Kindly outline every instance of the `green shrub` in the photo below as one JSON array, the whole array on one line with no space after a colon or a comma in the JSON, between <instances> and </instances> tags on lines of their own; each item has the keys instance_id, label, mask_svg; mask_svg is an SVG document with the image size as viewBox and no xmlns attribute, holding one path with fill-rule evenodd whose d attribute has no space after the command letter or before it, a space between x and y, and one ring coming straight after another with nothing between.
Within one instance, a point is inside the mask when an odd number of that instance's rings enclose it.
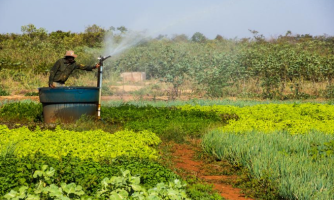
<instances>
[{"instance_id":1,"label":"green shrub","mask_svg":"<svg viewBox=\"0 0 334 200\"><path fill-rule=\"evenodd\" d=\"M325 98L330 99L334 99L334 86L333 85L331 86L327 86L325 92Z\"/></svg>"},{"instance_id":2,"label":"green shrub","mask_svg":"<svg viewBox=\"0 0 334 200\"><path fill-rule=\"evenodd\" d=\"M58 126L54 131L48 130L41 131L39 127L32 131L25 127L14 129L9 129L4 125L0 125L0 150L4 149L13 142L17 143L16 154L19 156L28 156L39 151L51 157L58 158L65 156L70 153L74 156L84 159L102 160L106 159L106 160L121 156L157 159L158 157L158 152L153 148L161 142L160 138L150 131L145 131L135 132L127 130L119 131L113 134L99 130L87 131L79 132L63 130Z\"/></svg>"},{"instance_id":3,"label":"green shrub","mask_svg":"<svg viewBox=\"0 0 334 200\"><path fill-rule=\"evenodd\" d=\"M131 198L142 199L160 199L162 198L168 200L176 199L183 200L189 200L184 189L185 184L183 184L180 180L176 179L167 183L158 183L152 188L147 189L140 184L141 181L139 176L131 176L130 171L128 170L121 170L121 176L113 176L110 178L106 177L99 183L97 191L91 195L86 195L83 187L73 182L72 183L60 182L54 177L56 170L52 167L49 168L48 165L43 165L41 169L34 172L32 177L38 182L31 187L23 186L16 190L12 190L3 197L10 200L21 199L49 199L51 198L68 200L71 199L125 199Z\"/></svg>"},{"instance_id":4,"label":"green shrub","mask_svg":"<svg viewBox=\"0 0 334 200\"><path fill-rule=\"evenodd\" d=\"M5 90L4 89L0 87L0 96L8 96L11 94Z\"/></svg>"},{"instance_id":5,"label":"green shrub","mask_svg":"<svg viewBox=\"0 0 334 200\"><path fill-rule=\"evenodd\" d=\"M147 105L148 106L137 106L124 104L116 107L102 107L101 113L102 117L106 122L111 123L122 124L126 128L136 131L148 130L152 131L163 138L179 141L185 136L199 137L210 125L221 124L228 120L222 118L214 112L205 112L198 110L181 110L174 107L155 107Z\"/></svg>"},{"instance_id":6,"label":"green shrub","mask_svg":"<svg viewBox=\"0 0 334 200\"><path fill-rule=\"evenodd\" d=\"M9 103L5 104L0 107L0 119L5 120L3 121L8 121L10 120L19 122L23 121L32 122L42 122L43 118L42 114L43 110L42 104L32 102L28 103L15 102L13 103Z\"/></svg>"},{"instance_id":7,"label":"green shrub","mask_svg":"<svg viewBox=\"0 0 334 200\"><path fill-rule=\"evenodd\" d=\"M38 181L31 176L37 170L41 170L43 165L54 166L55 171L53 178L59 183L63 182L68 183L72 182L82 186L86 194L91 195L96 193L99 187L99 183L106 177L117 176L121 176L121 169L129 169L133 175L140 176L140 184L147 188L152 187L161 182L167 183L179 177L170 170L151 160L146 159L119 157L111 161L105 161L97 162L90 159L82 160L70 154L57 159L39 153L21 158L11 155L9 155L0 157L0 196L1 196L13 189L17 189L21 186L33 187Z\"/></svg>"}]
</instances>

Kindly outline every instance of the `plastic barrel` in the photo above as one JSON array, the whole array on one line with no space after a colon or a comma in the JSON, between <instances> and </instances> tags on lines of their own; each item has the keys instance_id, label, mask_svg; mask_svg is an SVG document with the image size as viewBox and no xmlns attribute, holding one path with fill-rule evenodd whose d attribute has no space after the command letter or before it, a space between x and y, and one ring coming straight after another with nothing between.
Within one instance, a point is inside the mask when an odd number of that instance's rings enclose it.
<instances>
[{"instance_id":1,"label":"plastic barrel","mask_svg":"<svg viewBox=\"0 0 334 200\"><path fill-rule=\"evenodd\" d=\"M97 116L97 105L99 98L99 87L64 87L52 88L46 87L44 88L39 88L39 97L40 101L43 105L43 115L45 123L53 123L59 120L62 122L73 122L80 118L84 114L90 116Z\"/></svg>"}]
</instances>

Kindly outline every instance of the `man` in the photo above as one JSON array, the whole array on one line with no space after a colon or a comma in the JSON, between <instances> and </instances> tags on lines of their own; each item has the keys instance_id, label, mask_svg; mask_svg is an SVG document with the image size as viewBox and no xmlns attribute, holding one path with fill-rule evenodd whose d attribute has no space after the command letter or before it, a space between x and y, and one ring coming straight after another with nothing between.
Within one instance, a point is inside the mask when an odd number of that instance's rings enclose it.
<instances>
[{"instance_id":1,"label":"man","mask_svg":"<svg viewBox=\"0 0 334 200\"><path fill-rule=\"evenodd\" d=\"M78 56L74 54L74 51L66 51L65 57L58 60L51 69L50 71L49 82L49 87L53 88L58 87L62 87L64 86L66 81L71 74L75 69L79 69L89 71L93 71L91 70L100 67L99 63L94 66L87 66L80 64L76 64L75 58Z\"/></svg>"}]
</instances>

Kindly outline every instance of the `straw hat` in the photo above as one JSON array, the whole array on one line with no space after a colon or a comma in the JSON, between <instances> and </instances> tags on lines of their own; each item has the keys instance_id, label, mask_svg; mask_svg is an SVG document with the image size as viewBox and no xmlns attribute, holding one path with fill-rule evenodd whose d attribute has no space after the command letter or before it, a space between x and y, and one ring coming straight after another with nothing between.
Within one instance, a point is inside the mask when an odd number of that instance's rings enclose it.
<instances>
[{"instance_id":1,"label":"straw hat","mask_svg":"<svg viewBox=\"0 0 334 200\"><path fill-rule=\"evenodd\" d=\"M66 56L71 57L77 58L76 57L78 56L74 54L74 51L70 50L68 51L66 51L65 57L68 57Z\"/></svg>"}]
</instances>

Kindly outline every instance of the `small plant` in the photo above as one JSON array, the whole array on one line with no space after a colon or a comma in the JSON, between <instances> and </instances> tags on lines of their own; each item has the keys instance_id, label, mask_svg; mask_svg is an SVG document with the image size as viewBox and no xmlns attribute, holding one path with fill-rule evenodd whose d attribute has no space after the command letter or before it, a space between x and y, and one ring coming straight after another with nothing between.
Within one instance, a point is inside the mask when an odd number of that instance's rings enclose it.
<instances>
[{"instance_id":1,"label":"small plant","mask_svg":"<svg viewBox=\"0 0 334 200\"><path fill-rule=\"evenodd\" d=\"M331 86L327 86L325 92L325 97L328 99L334 99L334 87L332 84Z\"/></svg>"},{"instance_id":2,"label":"small plant","mask_svg":"<svg viewBox=\"0 0 334 200\"><path fill-rule=\"evenodd\" d=\"M0 96L8 96L11 94L9 92L4 89L0 87Z\"/></svg>"},{"instance_id":3,"label":"small plant","mask_svg":"<svg viewBox=\"0 0 334 200\"><path fill-rule=\"evenodd\" d=\"M109 86L105 85L103 85L102 88L102 95L109 96L114 94L112 90L111 90Z\"/></svg>"},{"instance_id":4,"label":"small plant","mask_svg":"<svg viewBox=\"0 0 334 200\"><path fill-rule=\"evenodd\" d=\"M186 184L182 184L181 181L177 179L172 182L167 183L169 184L161 183L157 184L155 187L147 190L140 185L140 177L132 176L131 175L129 170L124 170L126 171L122 171L122 176L118 177L105 178L102 182L102 189L98 192L96 197L100 199L101 197L104 198L108 197L111 199L125 199L129 197L133 197L139 199L175 199L186 200L188 199L185 190L183 190Z\"/></svg>"},{"instance_id":5,"label":"small plant","mask_svg":"<svg viewBox=\"0 0 334 200\"><path fill-rule=\"evenodd\" d=\"M10 200L15 200L24 199L29 200L52 199L59 200L82 199L129 199L161 199L172 200L176 199L183 200L190 200L187 196L185 190L183 189L186 185L177 179L167 184L163 183L159 183L153 188L146 190L140 183L140 177L131 175L129 170L122 170L122 176L114 176L110 178L104 178L101 183L100 188L94 196L87 196L80 185L73 183L67 184L62 182L59 187L53 178L55 171L51 166L48 170L48 165L44 165L41 170L35 171L33 178L40 178L34 189L26 186L20 187L18 191L12 190L4 196L5 199Z\"/></svg>"},{"instance_id":6,"label":"small plant","mask_svg":"<svg viewBox=\"0 0 334 200\"><path fill-rule=\"evenodd\" d=\"M25 186L20 187L18 192L14 190L12 190L7 194L3 197L9 200L15 200L24 199L31 200L48 199L50 198L62 200L78 199L85 194L81 186L78 186L74 183L67 184L65 183L61 183L59 188L55 183L53 177L55 173L55 169L50 166L49 170L47 165L43 165L41 170L36 170L33 176L35 178L39 178L39 182L35 186L33 190L33 194L29 194L29 187Z\"/></svg>"},{"instance_id":7,"label":"small plant","mask_svg":"<svg viewBox=\"0 0 334 200\"><path fill-rule=\"evenodd\" d=\"M320 144L312 144L311 146L311 150L310 148L309 153L312 157L312 160L316 161L316 160L324 158L329 158L334 157L334 140L330 140L332 141L326 142L325 143L318 145Z\"/></svg>"}]
</instances>

